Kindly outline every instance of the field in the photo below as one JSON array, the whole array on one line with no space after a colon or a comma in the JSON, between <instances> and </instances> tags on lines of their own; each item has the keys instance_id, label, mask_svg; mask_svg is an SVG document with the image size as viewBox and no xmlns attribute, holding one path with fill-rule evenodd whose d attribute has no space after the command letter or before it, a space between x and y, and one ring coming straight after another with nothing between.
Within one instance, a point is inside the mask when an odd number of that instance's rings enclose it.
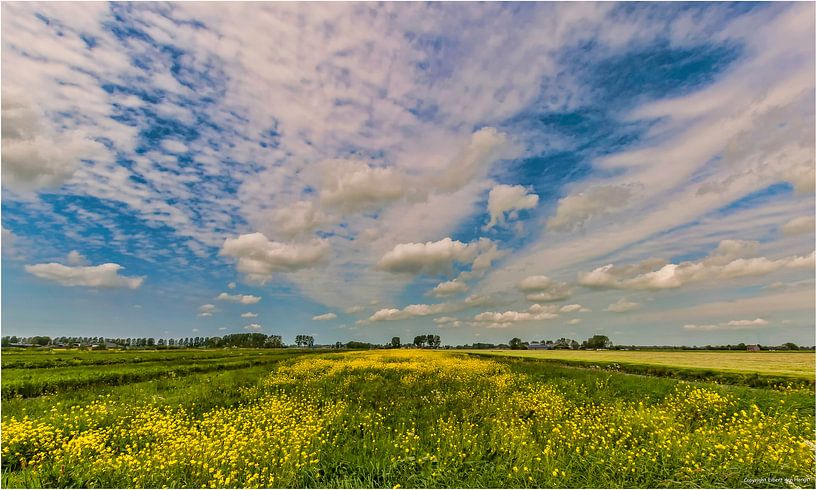
<instances>
[{"instance_id":1,"label":"field","mask_svg":"<svg viewBox=\"0 0 817 490\"><path fill-rule=\"evenodd\" d=\"M797 352L775 351L757 352L733 351L623 351L605 350L601 351L543 350L477 350L472 353L480 355L513 356L579 366L597 366L601 367L616 364L624 371L657 375L666 375L696 379L708 378L743 384L772 385L789 382L805 382L813 385L815 380L815 353L808 351Z\"/></svg>"},{"instance_id":2,"label":"field","mask_svg":"<svg viewBox=\"0 0 817 490\"><path fill-rule=\"evenodd\" d=\"M769 388L682 381L667 377L648 377L597 369L580 369L519 358L474 356L460 351L392 350L336 353L308 353L286 350L185 350L126 353L3 353L2 480L3 487L207 487L332 487L336 488L517 487L814 487L815 408L813 387L793 384Z\"/></svg>"}]
</instances>

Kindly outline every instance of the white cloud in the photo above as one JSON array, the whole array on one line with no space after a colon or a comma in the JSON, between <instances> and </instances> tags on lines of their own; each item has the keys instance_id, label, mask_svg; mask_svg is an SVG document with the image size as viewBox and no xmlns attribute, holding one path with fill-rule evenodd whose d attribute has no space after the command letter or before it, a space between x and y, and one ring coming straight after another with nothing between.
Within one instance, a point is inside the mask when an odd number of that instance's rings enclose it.
<instances>
[{"instance_id":1,"label":"white cloud","mask_svg":"<svg viewBox=\"0 0 817 490\"><path fill-rule=\"evenodd\" d=\"M81 265L87 265L88 263L87 259L81 254L77 250L72 250L67 256L66 260L67 260L68 265L74 266Z\"/></svg>"},{"instance_id":2,"label":"white cloud","mask_svg":"<svg viewBox=\"0 0 817 490\"><path fill-rule=\"evenodd\" d=\"M312 317L312 320L319 321L326 321L333 320L337 318L337 314L330 312L327 313L315 316Z\"/></svg>"},{"instance_id":3,"label":"white cloud","mask_svg":"<svg viewBox=\"0 0 817 490\"><path fill-rule=\"evenodd\" d=\"M145 278L144 276L136 277L120 276L119 271L124 267L115 263L106 263L95 266L68 266L57 263L44 263L24 266L26 271L38 277L56 282L64 286L82 286L98 288L123 288L136 289L140 287Z\"/></svg>"},{"instance_id":4,"label":"white cloud","mask_svg":"<svg viewBox=\"0 0 817 490\"><path fill-rule=\"evenodd\" d=\"M350 212L377 208L387 203L403 198L410 189L407 177L398 170L391 167L373 167L364 162L349 160L330 160L322 163L320 199L322 205L329 207L334 207L343 212Z\"/></svg>"},{"instance_id":5,"label":"white cloud","mask_svg":"<svg viewBox=\"0 0 817 490\"><path fill-rule=\"evenodd\" d=\"M547 228L553 230L568 231L581 226L594 217L625 206L633 196L633 190L631 186L617 185L605 185L591 188L583 192L567 196L559 201L555 216L548 221Z\"/></svg>"},{"instance_id":6,"label":"white cloud","mask_svg":"<svg viewBox=\"0 0 817 490\"><path fill-rule=\"evenodd\" d=\"M457 190L469 182L484 175L495 160L513 154L514 150L509 144L506 135L492 127L485 127L473 133L470 144L450 163L441 176L434 178L432 185L441 190L448 191Z\"/></svg>"},{"instance_id":7,"label":"white cloud","mask_svg":"<svg viewBox=\"0 0 817 490\"><path fill-rule=\"evenodd\" d=\"M230 282L227 286L231 290L236 288L237 286L238 285L234 282Z\"/></svg>"},{"instance_id":8,"label":"white cloud","mask_svg":"<svg viewBox=\"0 0 817 490\"><path fill-rule=\"evenodd\" d=\"M466 323L454 317L444 316L433 319L433 322L438 325L439 328L459 328Z\"/></svg>"},{"instance_id":9,"label":"white cloud","mask_svg":"<svg viewBox=\"0 0 817 490\"><path fill-rule=\"evenodd\" d=\"M625 298L621 298L614 303L610 304L605 311L617 313L622 313L632 311L641 307L640 303L633 302L629 301Z\"/></svg>"},{"instance_id":10,"label":"white cloud","mask_svg":"<svg viewBox=\"0 0 817 490\"><path fill-rule=\"evenodd\" d=\"M526 300L534 302L547 302L560 301L569 298L572 293L571 289L568 284L555 281L543 275L527 276L517 284L517 288L524 293L526 293Z\"/></svg>"},{"instance_id":11,"label":"white cloud","mask_svg":"<svg viewBox=\"0 0 817 490\"><path fill-rule=\"evenodd\" d=\"M161 141L161 146L166 150L172 153L180 154L183 153L187 153L189 150L188 146L182 142L174 139L165 139Z\"/></svg>"},{"instance_id":12,"label":"white cloud","mask_svg":"<svg viewBox=\"0 0 817 490\"><path fill-rule=\"evenodd\" d=\"M588 273L579 273L579 284L593 288L643 289L652 290L679 288L687 284L710 281L721 281L735 278L766 275L784 269L814 268L814 252L806 256L791 256L778 259L769 259L765 257L753 257L758 246L757 242L751 242L735 240L723 240L710 255L699 261L689 261L678 264L666 264L655 270L649 270L660 263L651 261L634 266L617 267L611 264L600 267Z\"/></svg>"},{"instance_id":13,"label":"white cloud","mask_svg":"<svg viewBox=\"0 0 817 490\"><path fill-rule=\"evenodd\" d=\"M431 294L438 297L448 296L464 292L468 290L468 286L463 282L454 280L440 283L432 289Z\"/></svg>"},{"instance_id":14,"label":"white cloud","mask_svg":"<svg viewBox=\"0 0 817 490\"><path fill-rule=\"evenodd\" d=\"M259 302L262 298L258 296L250 295L232 295L222 292L216 298L217 300L233 302L247 305L250 304L255 304Z\"/></svg>"},{"instance_id":15,"label":"white cloud","mask_svg":"<svg viewBox=\"0 0 817 490\"><path fill-rule=\"evenodd\" d=\"M297 201L285 207L279 208L271 211L269 216L270 224L269 229L271 234L275 236L279 235L289 238L311 232L316 229L329 222L329 217L317 208L312 201Z\"/></svg>"},{"instance_id":16,"label":"white cloud","mask_svg":"<svg viewBox=\"0 0 817 490\"><path fill-rule=\"evenodd\" d=\"M243 318L254 318L258 317L258 314L253 312L245 312L241 314L242 319Z\"/></svg>"},{"instance_id":17,"label":"white cloud","mask_svg":"<svg viewBox=\"0 0 817 490\"><path fill-rule=\"evenodd\" d=\"M575 318L570 320L568 322L569 325L576 325L582 322L582 319L578 318Z\"/></svg>"},{"instance_id":18,"label":"white cloud","mask_svg":"<svg viewBox=\"0 0 817 490\"><path fill-rule=\"evenodd\" d=\"M553 319L558 317L558 307L551 305L545 306L537 304L532 304L527 311L516 311L494 312L488 311L477 314L473 318L473 323L488 328L506 328L518 323Z\"/></svg>"},{"instance_id":19,"label":"white cloud","mask_svg":"<svg viewBox=\"0 0 817 490\"><path fill-rule=\"evenodd\" d=\"M793 219L784 224L781 228L784 235L790 236L808 233L814 233L815 227L815 216L802 216Z\"/></svg>"},{"instance_id":20,"label":"white cloud","mask_svg":"<svg viewBox=\"0 0 817 490\"><path fill-rule=\"evenodd\" d=\"M394 273L431 274L438 274L450 271L454 263L470 263L476 259L479 247L478 242L465 243L449 238L445 238L435 242L415 243L404 243L396 245L392 250L383 255L376 265L378 269Z\"/></svg>"},{"instance_id":21,"label":"white cloud","mask_svg":"<svg viewBox=\"0 0 817 490\"><path fill-rule=\"evenodd\" d=\"M80 165L81 160L100 156L105 151L101 145L87 138L81 131L67 131L61 134L52 130L44 114L33 106L20 91L9 89L4 86L2 93L2 180L4 186L25 190L59 186L69 180L74 174Z\"/></svg>"},{"instance_id":22,"label":"white cloud","mask_svg":"<svg viewBox=\"0 0 817 490\"><path fill-rule=\"evenodd\" d=\"M539 199L537 194L532 193L528 193L528 189L524 186L520 185L507 185L501 184L493 187L489 193L488 200L488 211L490 215L490 219L485 228L490 228L497 224L504 224L506 217L506 213L510 213L509 219L515 219L518 211L525 209L531 209L536 207Z\"/></svg>"},{"instance_id":23,"label":"white cloud","mask_svg":"<svg viewBox=\"0 0 817 490\"><path fill-rule=\"evenodd\" d=\"M760 328L766 326L769 322L766 320L761 318L757 318L753 320L735 320L714 324L687 324L683 326L684 329L690 331L704 331L735 330L748 330Z\"/></svg>"},{"instance_id":24,"label":"white cloud","mask_svg":"<svg viewBox=\"0 0 817 490\"><path fill-rule=\"evenodd\" d=\"M316 240L303 244L292 244L269 241L262 233L253 233L226 239L219 254L238 258L237 270L244 273L249 281L263 284L271 279L274 272L291 272L314 267L327 259L331 248L326 240Z\"/></svg>"},{"instance_id":25,"label":"white cloud","mask_svg":"<svg viewBox=\"0 0 817 490\"><path fill-rule=\"evenodd\" d=\"M210 317L214 313L218 311L215 305L211 304L205 304L200 306L198 310L198 317Z\"/></svg>"},{"instance_id":26,"label":"white cloud","mask_svg":"<svg viewBox=\"0 0 817 490\"><path fill-rule=\"evenodd\" d=\"M568 304L570 305L565 305L561 307L559 311L562 313L574 312L578 312L583 310L583 309L582 305L576 304Z\"/></svg>"},{"instance_id":27,"label":"white cloud","mask_svg":"<svg viewBox=\"0 0 817 490\"><path fill-rule=\"evenodd\" d=\"M354 314L359 313L367 309L363 306L359 305L354 305L352 306L347 308L343 311L347 314Z\"/></svg>"},{"instance_id":28,"label":"white cloud","mask_svg":"<svg viewBox=\"0 0 817 490\"><path fill-rule=\"evenodd\" d=\"M380 309L368 318L368 322L389 321L402 320L415 317L432 315L444 313L451 311L455 309L451 304L443 303L430 305L428 304L415 304L409 305L402 309L390 308Z\"/></svg>"},{"instance_id":29,"label":"white cloud","mask_svg":"<svg viewBox=\"0 0 817 490\"><path fill-rule=\"evenodd\" d=\"M530 292L543 290L550 287L555 283L551 279L544 275L528 276L518 283L518 288L523 292Z\"/></svg>"},{"instance_id":30,"label":"white cloud","mask_svg":"<svg viewBox=\"0 0 817 490\"><path fill-rule=\"evenodd\" d=\"M262 330L262 326L260 324L254 323L250 324L243 327L245 331L246 330L252 332L259 332Z\"/></svg>"}]
</instances>

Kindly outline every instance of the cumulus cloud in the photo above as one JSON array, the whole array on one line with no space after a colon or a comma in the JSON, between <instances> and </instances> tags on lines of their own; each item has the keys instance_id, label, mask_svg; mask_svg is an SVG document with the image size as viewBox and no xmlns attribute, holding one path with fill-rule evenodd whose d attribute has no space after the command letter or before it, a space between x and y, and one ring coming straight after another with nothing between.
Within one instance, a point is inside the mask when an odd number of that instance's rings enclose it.
<instances>
[{"instance_id":1,"label":"cumulus cloud","mask_svg":"<svg viewBox=\"0 0 817 490\"><path fill-rule=\"evenodd\" d=\"M808 233L814 233L815 227L815 216L802 216L793 219L784 224L781 229L784 235L790 236Z\"/></svg>"},{"instance_id":2,"label":"cumulus cloud","mask_svg":"<svg viewBox=\"0 0 817 490\"><path fill-rule=\"evenodd\" d=\"M473 318L473 323L488 328L507 328L517 323L535 321L539 321L553 319L558 317L558 307L551 305L544 306L538 304L534 304L529 307L527 311L514 311L496 312L488 311L477 314Z\"/></svg>"},{"instance_id":3,"label":"cumulus cloud","mask_svg":"<svg viewBox=\"0 0 817 490\"><path fill-rule=\"evenodd\" d=\"M464 322L454 317L444 316L433 319L433 322L440 328L458 328L464 325Z\"/></svg>"},{"instance_id":4,"label":"cumulus cloud","mask_svg":"<svg viewBox=\"0 0 817 490\"><path fill-rule=\"evenodd\" d=\"M72 250L67 256L66 258L68 265L74 266L81 265L88 265L88 261L82 254L75 250Z\"/></svg>"},{"instance_id":5,"label":"cumulus cloud","mask_svg":"<svg viewBox=\"0 0 817 490\"><path fill-rule=\"evenodd\" d=\"M290 238L310 232L329 222L329 217L317 208L312 201L297 201L285 207L276 209L271 212L269 217L272 231L277 235L279 234L284 236Z\"/></svg>"},{"instance_id":6,"label":"cumulus cloud","mask_svg":"<svg viewBox=\"0 0 817 490\"><path fill-rule=\"evenodd\" d=\"M262 326L260 324L254 323L250 324L243 327L245 331L246 330L252 332L259 332L262 330Z\"/></svg>"},{"instance_id":7,"label":"cumulus cloud","mask_svg":"<svg viewBox=\"0 0 817 490\"><path fill-rule=\"evenodd\" d=\"M455 280L440 283L432 289L431 294L435 296L440 297L448 296L464 292L468 290L468 286L463 282Z\"/></svg>"},{"instance_id":8,"label":"cumulus cloud","mask_svg":"<svg viewBox=\"0 0 817 490\"><path fill-rule=\"evenodd\" d=\"M402 309L390 308L380 309L368 318L369 322L389 321L402 320L414 317L434 315L448 312L454 309L451 304L443 303L430 305L428 304L415 304L409 305Z\"/></svg>"},{"instance_id":9,"label":"cumulus cloud","mask_svg":"<svg viewBox=\"0 0 817 490\"><path fill-rule=\"evenodd\" d=\"M509 219L515 219L519 210L536 208L538 201L538 195L532 193L528 193L528 189L524 186L520 185L507 185L501 184L493 187L489 193L488 200L488 211L490 215L490 220L485 228L490 228L497 224L504 224L507 213Z\"/></svg>"},{"instance_id":10,"label":"cumulus cloud","mask_svg":"<svg viewBox=\"0 0 817 490\"><path fill-rule=\"evenodd\" d=\"M765 257L753 257L758 246L757 242L734 240L723 240L710 255L699 261L688 261L677 264L665 264L656 270L652 270L655 265L661 262L647 261L635 266L616 267L612 264L605 265L587 273L579 273L579 284L593 288L642 289L655 290L679 288L687 284L701 282L770 274L782 269L814 269L814 252L806 256L791 256L778 259L769 259Z\"/></svg>"},{"instance_id":11,"label":"cumulus cloud","mask_svg":"<svg viewBox=\"0 0 817 490\"><path fill-rule=\"evenodd\" d=\"M591 188L585 191L562 198L559 202L555 216L548 221L548 229L563 231L568 231L579 227L596 216L624 206L628 203L633 195L633 190L631 186L621 185L604 185Z\"/></svg>"},{"instance_id":12,"label":"cumulus cloud","mask_svg":"<svg viewBox=\"0 0 817 490\"><path fill-rule=\"evenodd\" d=\"M51 130L44 114L32 105L20 91L11 90L4 87L2 93L2 182L4 186L22 190L32 190L47 187L56 187L68 181L77 170L82 159L93 158L104 152L104 147L88 138L83 133L75 131L60 133Z\"/></svg>"},{"instance_id":13,"label":"cumulus cloud","mask_svg":"<svg viewBox=\"0 0 817 490\"><path fill-rule=\"evenodd\" d=\"M211 304L204 304L199 307L198 312L198 317L210 317L214 313L218 311L215 305Z\"/></svg>"},{"instance_id":14,"label":"cumulus cloud","mask_svg":"<svg viewBox=\"0 0 817 490\"><path fill-rule=\"evenodd\" d=\"M226 286L230 289L235 289L237 286L235 282L231 282Z\"/></svg>"},{"instance_id":15,"label":"cumulus cloud","mask_svg":"<svg viewBox=\"0 0 817 490\"><path fill-rule=\"evenodd\" d=\"M271 279L274 272L290 272L314 267L326 260L330 252L329 243L325 240L314 240L308 243L300 244L281 243L268 240L266 236L261 233L254 233L226 239L220 252L221 255L238 258L237 269L246 275L248 281L264 284Z\"/></svg>"},{"instance_id":16,"label":"cumulus cloud","mask_svg":"<svg viewBox=\"0 0 817 490\"><path fill-rule=\"evenodd\" d=\"M318 315L312 317L312 320L319 321L326 321L333 320L337 318L336 314L332 312L329 312L324 314Z\"/></svg>"},{"instance_id":17,"label":"cumulus cloud","mask_svg":"<svg viewBox=\"0 0 817 490\"><path fill-rule=\"evenodd\" d=\"M495 245L490 240L484 239L466 244L450 238L445 238L435 242L415 243L404 243L396 245L392 250L383 255L376 265L378 269L394 273L429 274L437 274L450 272L454 263L468 264L474 261L474 266L484 267L485 260L479 261L481 252L485 252L490 257L497 252Z\"/></svg>"},{"instance_id":18,"label":"cumulus cloud","mask_svg":"<svg viewBox=\"0 0 817 490\"><path fill-rule=\"evenodd\" d=\"M633 302L629 301L625 298L620 298L619 300L611 304L607 307L606 311L617 313L629 312L640 308L640 303Z\"/></svg>"},{"instance_id":19,"label":"cumulus cloud","mask_svg":"<svg viewBox=\"0 0 817 490\"><path fill-rule=\"evenodd\" d=\"M365 162L350 160L331 160L322 163L320 199L322 206L335 207L344 212L349 212L370 209L375 209L389 202L403 198L410 189L408 178L397 169L390 167L374 167Z\"/></svg>"},{"instance_id":20,"label":"cumulus cloud","mask_svg":"<svg viewBox=\"0 0 817 490\"><path fill-rule=\"evenodd\" d=\"M216 297L217 300L226 301L248 305L249 304L255 304L259 302L262 298L258 296L250 295L240 295L242 294L233 295L223 292Z\"/></svg>"},{"instance_id":21,"label":"cumulus cloud","mask_svg":"<svg viewBox=\"0 0 817 490\"><path fill-rule=\"evenodd\" d=\"M242 319L243 318L254 318L258 317L258 314L253 312L245 312L241 314Z\"/></svg>"},{"instance_id":22,"label":"cumulus cloud","mask_svg":"<svg viewBox=\"0 0 817 490\"><path fill-rule=\"evenodd\" d=\"M753 320L734 320L726 322L722 322L717 324L688 324L683 326L684 329L690 331L711 331L728 330L748 330L760 328L766 326L769 322L766 320L761 318L757 318Z\"/></svg>"},{"instance_id":23,"label":"cumulus cloud","mask_svg":"<svg viewBox=\"0 0 817 490\"><path fill-rule=\"evenodd\" d=\"M350 314L354 314L359 313L365 310L365 307L360 305L354 305L350 307L349 307L344 310L345 313Z\"/></svg>"},{"instance_id":24,"label":"cumulus cloud","mask_svg":"<svg viewBox=\"0 0 817 490\"><path fill-rule=\"evenodd\" d=\"M97 288L123 288L136 289L140 287L144 280L145 276L137 277L120 276L119 271L124 267L115 263L106 263L95 266L68 266L57 263L44 263L24 266L26 271L38 277L56 282L64 286L81 286Z\"/></svg>"},{"instance_id":25,"label":"cumulus cloud","mask_svg":"<svg viewBox=\"0 0 817 490\"><path fill-rule=\"evenodd\" d=\"M547 302L560 301L569 298L572 293L571 289L568 284L561 282L555 281L543 275L527 276L518 283L517 287L521 292L526 293L526 300L536 302Z\"/></svg>"}]
</instances>

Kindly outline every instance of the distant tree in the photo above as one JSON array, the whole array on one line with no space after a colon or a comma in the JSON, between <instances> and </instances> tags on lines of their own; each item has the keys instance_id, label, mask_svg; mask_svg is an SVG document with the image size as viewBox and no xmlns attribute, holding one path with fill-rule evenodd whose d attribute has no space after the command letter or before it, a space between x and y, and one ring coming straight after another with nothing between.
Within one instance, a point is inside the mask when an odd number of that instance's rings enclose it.
<instances>
[{"instance_id":1,"label":"distant tree","mask_svg":"<svg viewBox=\"0 0 817 490\"><path fill-rule=\"evenodd\" d=\"M400 337L393 337L391 340L391 347L394 348L400 348L401 346L401 344Z\"/></svg>"},{"instance_id":2,"label":"distant tree","mask_svg":"<svg viewBox=\"0 0 817 490\"><path fill-rule=\"evenodd\" d=\"M519 350L523 348L522 342L520 338L516 337L515 337L510 340L508 346L509 344L510 349L515 350Z\"/></svg>"},{"instance_id":3,"label":"distant tree","mask_svg":"<svg viewBox=\"0 0 817 490\"><path fill-rule=\"evenodd\" d=\"M339 349L343 347L343 343L339 341L336 341L334 346L335 346L336 349Z\"/></svg>"},{"instance_id":4,"label":"distant tree","mask_svg":"<svg viewBox=\"0 0 817 490\"><path fill-rule=\"evenodd\" d=\"M282 337L279 335L269 335L265 340L264 347L271 348L279 348L283 347Z\"/></svg>"},{"instance_id":5,"label":"distant tree","mask_svg":"<svg viewBox=\"0 0 817 490\"><path fill-rule=\"evenodd\" d=\"M415 336L413 344L417 347L423 347L426 341L426 336L424 335L417 335L419 336Z\"/></svg>"},{"instance_id":6,"label":"distant tree","mask_svg":"<svg viewBox=\"0 0 817 490\"><path fill-rule=\"evenodd\" d=\"M570 348L574 350L579 349L580 345L576 340L572 340L570 344Z\"/></svg>"},{"instance_id":7,"label":"distant tree","mask_svg":"<svg viewBox=\"0 0 817 490\"><path fill-rule=\"evenodd\" d=\"M786 342L788 343L783 344L783 348L784 347L789 350L799 350L799 346L797 344L790 342Z\"/></svg>"},{"instance_id":8,"label":"distant tree","mask_svg":"<svg viewBox=\"0 0 817 490\"><path fill-rule=\"evenodd\" d=\"M612 347L612 343L607 336L603 335L594 335L586 341L585 346L589 349L597 349L608 348Z\"/></svg>"},{"instance_id":9,"label":"distant tree","mask_svg":"<svg viewBox=\"0 0 817 490\"><path fill-rule=\"evenodd\" d=\"M155 342L156 343L154 338L148 338L146 344L147 346L151 347L155 346Z\"/></svg>"},{"instance_id":10,"label":"distant tree","mask_svg":"<svg viewBox=\"0 0 817 490\"><path fill-rule=\"evenodd\" d=\"M427 341L430 347L439 348L441 341L441 340L439 335L427 335Z\"/></svg>"}]
</instances>

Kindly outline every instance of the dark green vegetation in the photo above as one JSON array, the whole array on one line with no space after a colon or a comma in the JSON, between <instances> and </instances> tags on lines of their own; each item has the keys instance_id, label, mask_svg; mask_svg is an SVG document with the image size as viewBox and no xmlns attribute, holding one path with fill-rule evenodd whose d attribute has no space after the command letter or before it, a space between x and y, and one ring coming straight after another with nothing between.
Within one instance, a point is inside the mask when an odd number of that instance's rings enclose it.
<instances>
[{"instance_id":1,"label":"dark green vegetation","mask_svg":"<svg viewBox=\"0 0 817 490\"><path fill-rule=\"evenodd\" d=\"M124 384L160 378L183 376L196 373L241 369L261 365L269 365L297 354L297 351L272 350L257 351L233 349L229 350L124 351L83 351L55 350L48 352L8 352L3 355L2 398L29 397L81 388Z\"/></svg>"}]
</instances>

